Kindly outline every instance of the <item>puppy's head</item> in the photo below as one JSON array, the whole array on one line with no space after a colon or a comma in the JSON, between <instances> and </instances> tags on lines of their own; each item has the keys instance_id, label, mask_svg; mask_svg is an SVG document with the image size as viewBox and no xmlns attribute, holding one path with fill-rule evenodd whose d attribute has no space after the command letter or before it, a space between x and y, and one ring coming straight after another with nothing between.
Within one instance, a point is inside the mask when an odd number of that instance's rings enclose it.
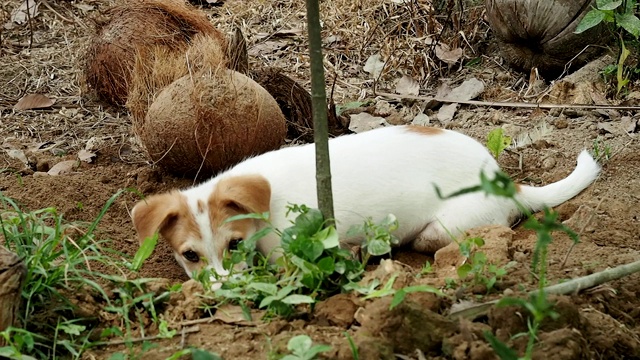
<instances>
[{"instance_id":1,"label":"puppy's head","mask_svg":"<svg viewBox=\"0 0 640 360\"><path fill-rule=\"evenodd\" d=\"M205 267L211 268L222 276L229 274L222 266L223 254L236 248L239 242L249 237L263 226L258 220L249 219L225 222L229 217L241 214L269 212L271 193L269 182L261 176L255 175L241 176L225 177L213 183L206 184L184 191L177 191L151 196L135 205L132 211L132 218L140 243L157 232L168 241L174 252L175 257L189 276Z\"/></svg>"}]
</instances>

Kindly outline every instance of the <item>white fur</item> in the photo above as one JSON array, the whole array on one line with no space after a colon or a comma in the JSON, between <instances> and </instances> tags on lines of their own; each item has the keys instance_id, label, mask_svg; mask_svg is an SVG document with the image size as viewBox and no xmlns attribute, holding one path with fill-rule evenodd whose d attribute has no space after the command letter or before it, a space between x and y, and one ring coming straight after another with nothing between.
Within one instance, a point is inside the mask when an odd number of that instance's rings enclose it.
<instances>
[{"instance_id":1,"label":"white fur","mask_svg":"<svg viewBox=\"0 0 640 360\"><path fill-rule=\"evenodd\" d=\"M413 242L413 247L419 251L434 251L450 242L450 235L456 236L473 227L490 224L508 225L520 214L512 200L474 193L444 201L438 198L434 190L436 184L445 196L466 187L478 185L481 170L490 177L500 168L494 158L480 143L463 134L447 130L432 134L422 133L403 126L378 129L355 135L341 136L330 141L331 168L334 204L338 233L343 241L357 243L359 238L346 239L346 233L353 225L361 225L368 216L377 222L390 213L398 218L399 227L395 234L404 244ZM259 175L267 179L271 187L270 218L273 225L281 230L289 226L295 215L285 216L286 206L290 204L304 204L310 207L317 207L314 144L285 148L248 159L204 183L183 192L195 213L195 204L198 199L207 199L221 179L241 175ZM587 152L583 151L579 156L577 168L566 178L553 184L537 188L522 185L517 199L536 212L544 206L553 207L575 196L595 180L601 168ZM212 229L207 216L196 217L208 249L208 263L219 273L224 274L221 259L216 258L217 248L229 234L217 233L218 229ZM273 233L260 241L258 247L264 254L280 244L277 236Z\"/></svg>"}]
</instances>

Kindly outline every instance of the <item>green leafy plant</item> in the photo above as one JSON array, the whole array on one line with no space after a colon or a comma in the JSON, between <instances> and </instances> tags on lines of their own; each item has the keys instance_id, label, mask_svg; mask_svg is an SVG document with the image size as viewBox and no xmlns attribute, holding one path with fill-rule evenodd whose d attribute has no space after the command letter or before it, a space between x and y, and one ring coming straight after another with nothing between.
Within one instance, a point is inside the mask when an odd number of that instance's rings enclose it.
<instances>
[{"instance_id":1,"label":"green leafy plant","mask_svg":"<svg viewBox=\"0 0 640 360\"><path fill-rule=\"evenodd\" d=\"M486 144L487 147L495 158L497 159L501 153L511 145L512 138L504 135L504 130L501 128L497 128L488 133Z\"/></svg>"},{"instance_id":2,"label":"green leafy plant","mask_svg":"<svg viewBox=\"0 0 640 360\"><path fill-rule=\"evenodd\" d=\"M291 227L282 231L268 227L244 242L225 259L224 266L232 272L219 290L215 292L216 297L225 301L234 301L245 308L245 314L249 314L247 303L252 302L270 313L286 317L292 315L296 305L313 303L318 299L322 299L341 291L346 284L359 280L364 270L363 264L354 258L350 251L340 247L337 232L333 226L325 226L325 221L319 210L293 204L288 211L298 214ZM275 251L282 251L282 255L275 266L268 263L265 257L256 250L256 241L272 230L281 237L281 248ZM247 217L258 218L268 223L268 214L250 214L232 218L227 221L233 221ZM241 272L236 272L235 268L240 262L255 265Z\"/></svg>"},{"instance_id":3,"label":"green leafy plant","mask_svg":"<svg viewBox=\"0 0 640 360\"><path fill-rule=\"evenodd\" d=\"M512 264L508 264L503 267L498 267L497 265L488 263L486 254L478 250L483 246L485 242L482 238L475 237L465 239L459 243L460 253L467 259L465 263L457 268L457 272L461 281L464 281L469 275L473 275L473 285L484 285L489 293L497 281L497 280L506 275L508 267Z\"/></svg>"},{"instance_id":4,"label":"green leafy plant","mask_svg":"<svg viewBox=\"0 0 640 360\"><path fill-rule=\"evenodd\" d=\"M637 0L596 0L596 7L589 11L583 18L576 28L574 33L581 33L604 22L611 25L617 33L619 40L620 48L620 52L617 63L617 95L628 84L629 79L625 72L625 63L630 53L625 43L623 33L630 34L636 41L640 35L640 20L635 13L635 9L638 3Z\"/></svg>"},{"instance_id":5,"label":"green leafy plant","mask_svg":"<svg viewBox=\"0 0 640 360\"><path fill-rule=\"evenodd\" d=\"M593 150L594 156L597 160L601 162L608 161L611 157L611 147L603 140L598 136L593 142L592 148Z\"/></svg>"},{"instance_id":6,"label":"green leafy plant","mask_svg":"<svg viewBox=\"0 0 640 360\"><path fill-rule=\"evenodd\" d=\"M312 360L316 359L319 353L328 351L332 349L331 346L321 344L319 345L313 345L313 341L309 336L305 335L300 335L294 337L290 339L286 348L292 353L281 358L283 360Z\"/></svg>"}]
</instances>

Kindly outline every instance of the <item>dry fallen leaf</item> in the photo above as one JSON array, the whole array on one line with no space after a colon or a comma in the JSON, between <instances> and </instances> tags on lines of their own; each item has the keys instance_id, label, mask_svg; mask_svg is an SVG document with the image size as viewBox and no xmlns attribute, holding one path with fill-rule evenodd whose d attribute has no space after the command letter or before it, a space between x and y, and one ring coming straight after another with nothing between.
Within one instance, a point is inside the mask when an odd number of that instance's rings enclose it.
<instances>
[{"instance_id":1,"label":"dry fallen leaf","mask_svg":"<svg viewBox=\"0 0 640 360\"><path fill-rule=\"evenodd\" d=\"M86 163L91 163L96 155L95 153L83 149L78 152L78 159L81 161L88 162Z\"/></svg>"},{"instance_id":2,"label":"dry fallen leaf","mask_svg":"<svg viewBox=\"0 0 640 360\"><path fill-rule=\"evenodd\" d=\"M46 173L53 176L67 174L73 172L73 171L76 166L76 160L68 160L57 163Z\"/></svg>"},{"instance_id":3,"label":"dry fallen leaf","mask_svg":"<svg viewBox=\"0 0 640 360\"><path fill-rule=\"evenodd\" d=\"M37 0L24 0L19 7L12 12L11 19L12 22L19 25L25 24L30 17L32 19L38 15L38 8L40 4Z\"/></svg>"},{"instance_id":4,"label":"dry fallen leaf","mask_svg":"<svg viewBox=\"0 0 640 360\"><path fill-rule=\"evenodd\" d=\"M435 53L438 58L443 61L449 64L453 64L457 63L460 58L462 57L463 51L461 48L456 48L452 50L445 44L438 44L435 48Z\"/></svg>"},{"instance_id":5,"label":"dry fallen leaf","mask_svg":"<svg viewBox=\"0 0 640 360\"><path fill-rule=\"evenodd\" d=\"M244 315L242 308L240 306L228 304L226 304L219 307L215 313L212 318L228 324L243 325L255 325L256 321L262 317L263 311L259 310L251 309L251 316L252 320L247 320Z\"/></svg>"},{"instance_id":6,"label":"dry fallen leaf","mask_svg":"<svg viewBox=\"0 0 640 360\"><path fill-rule=\"evenodd\" d=\"M5 150L6 154L10 157L18 160L25 164L28 164L28 160L26 156L23 151L15 149L7 149L9 150Z\"/></svg>"},{"instance_id":7,"label":"dry fallen leaf","mask_svg":"<svg viewBox=\"0 0 640 360\"><path fill-rule=\"evenodd\" d=\"M44 95L40 94L27 94L20 99L14 106L14 110L22 111L20 110L38 109L50 107L55 104L55 100L51 99Z\"/></svg>"},{"instance_id":8,"label":"dry fallen leaf","mask_svg":"<svg viewBox=\"0 0 640 360\"><path fill-rule=\"evenodd\" d=\"M396 93L403 95L410 95L415 96L419 95L420 88L419 83L410 76L404 75L398 82L396 86Z\"/></svg>"},{"instance_id":9,"label":"dry fallen leaf","mask_svg":"<svg viewBox=\"0 0 640 360\"><path fill-rule=\"evenodd\" d=\"M350 115L350 119L349 130L358 133L367 131L378 128L387 126L389 125L385 118L372 116L371 114L364 112L363 113L355 114Z\"/></svg>"},{"instance_id":10,"label":"dry fallen leaf","mask_svg":"<svg viewBox=\"0 0 640 360\"><path fill-rule=\"evenodd\" d=\"M369 57L366 62L363 68L364 71L370 74L375 78L378 78L384 68L385 62L381 60L381 54L374 54Z\"/></svg>"}]
</instances>

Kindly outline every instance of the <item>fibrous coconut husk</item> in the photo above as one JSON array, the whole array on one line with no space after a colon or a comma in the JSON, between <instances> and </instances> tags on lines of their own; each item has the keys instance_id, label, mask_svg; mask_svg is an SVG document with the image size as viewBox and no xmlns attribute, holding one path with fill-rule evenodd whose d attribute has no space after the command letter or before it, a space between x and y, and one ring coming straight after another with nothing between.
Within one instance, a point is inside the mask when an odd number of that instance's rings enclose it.
<instances>
[{"instance_id":1,"label":"fibrous coconut husk","mask_svg":"<svg viewBox=\"0 0 640 360\"><path fill-rule=\"evenodd\" d=\"M145 121L134 128L152 160L160 167L174 174L182 176L208 177L241 161L247 157L279 148L283 144L286 133L286 125L284 117L277 104L270 94L251 79L237 72L223 68L204 70L178 79L159 93L147 113Z\"/></svg>"},{"instance_id":2,"label":"fibrous coconut husk","mask_svg":"<svg viewBox=\"0 0 640 360\"><path fill-rule=\"evenodd\" d=\"M547 79L555 78L565 71L578 68L598 55L604 49L599 45L608 39L605 26L597 26L579 34L575 34L574 30L586 13L591 10L596 0L486 0L486 13L487 19L499 42L502 55L509 65L516 69L528 73L534 66Z\"/></svg>"},{"instance_id":3,"label":"fibrous coconut husk","mask_svg":"<svg viewBox=\"0 0 640 360\"><path fill-rule=\"evenodd\" d=\"M305 141L313 141L313 124L312 101L310 93L306 90L294 80L282 73L281 69L273 67L268 68L252 69L249 76L268 91L276 100L287 120L287 129L288 137L292 139L299 139ZM334 109L328 108L328 119L329 134L336 136L346 133L349 130L339 121Z\"/></svg>"},{"instance_id":4,"label":"fibrous coconut husk","mask_svg":"<svg viewBox=\"0 0 640 360\"><path fill-rule=\"evenodd\" d=\"M208 35L197 35L193 37L191 45L183 52L172 51L164 46L158 46L150 48L138 49L134 65L128 99L126 105L131 114L134 127L141 127L145 120L148 108L155 99L158 93L181 77L203 71L218 71L218 69L227 67L227 57L224 46L220 42L217 37L212 37Z\"/></svg>"},{"instance_id":5,"label":"fibrous coconut husk","mask_svg":"<svg viewBox=\"0 0 640 360\"><path fill-rule=\"evenodd\" d=\"M150 53L146 50L161 46L169 52L183 52L196 34L206 34L215 39L224 47L226 39L208 20L205 14L181 0L138 0L136 1L123 1L109 10L108 15L111 20L100 28L90 43L84 62L84 80L89 89L95 91L98 98L108 103L119 106L124 105L127 99L132 70L134 66L136 53Z\"/></svg>"}]
</instances>

